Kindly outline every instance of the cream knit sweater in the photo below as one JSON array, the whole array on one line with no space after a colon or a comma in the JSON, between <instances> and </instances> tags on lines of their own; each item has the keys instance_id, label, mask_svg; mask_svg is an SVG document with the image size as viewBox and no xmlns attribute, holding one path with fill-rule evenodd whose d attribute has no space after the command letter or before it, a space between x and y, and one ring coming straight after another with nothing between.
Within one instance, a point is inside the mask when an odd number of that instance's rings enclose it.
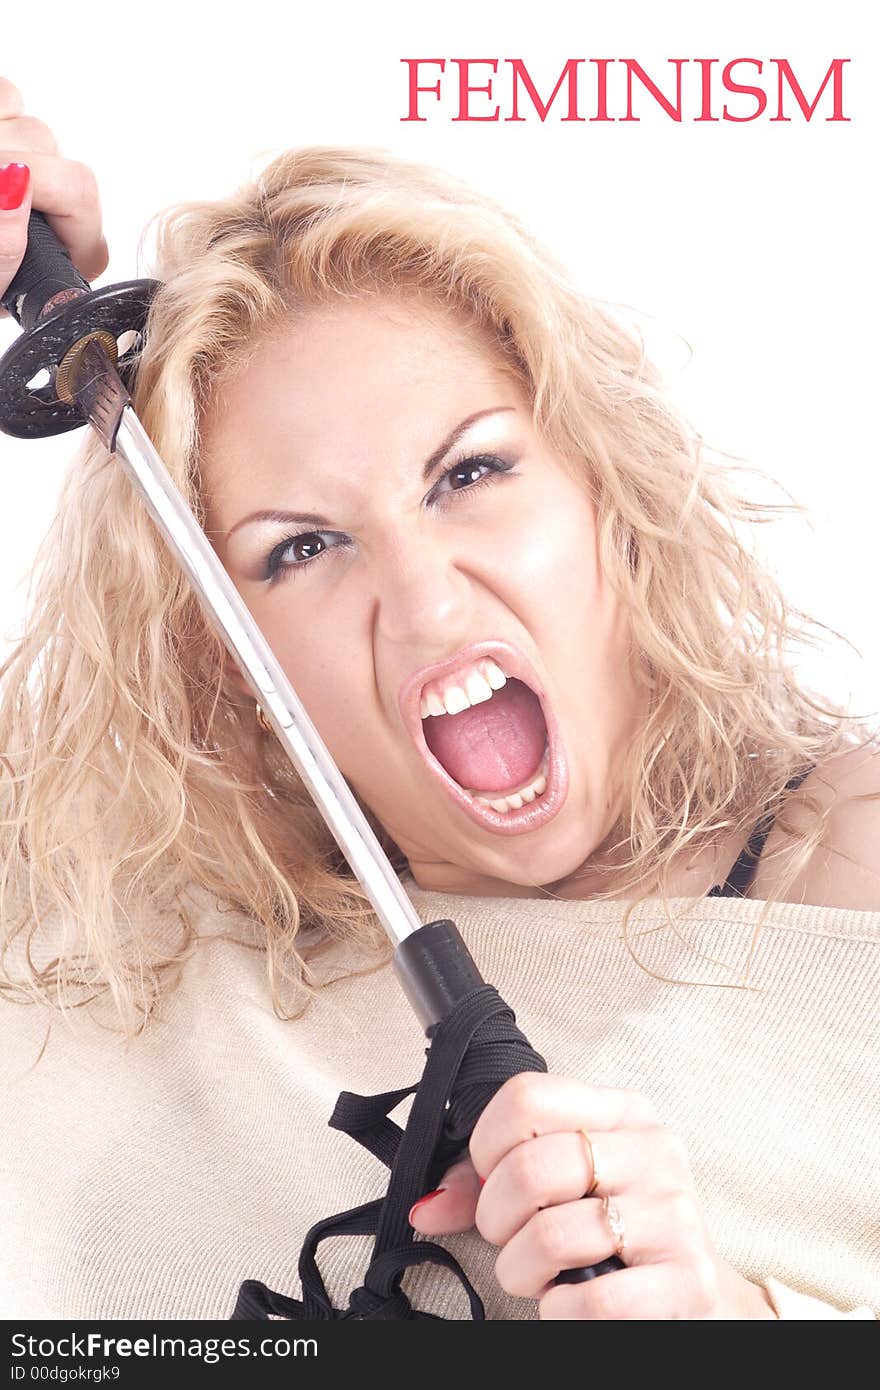
<instances>
[{"instance_id":1,"label":"cream knit sweater","mask_svg":"<svg viewBox=\"0 0 880 1390\"><path fill-rule=\"evenodd\" d=\"M240 1282L251 1277L298 1298L297 1258L305 1232L315 1221L382 1194L388 1169L327 1122L340 1089L369 1093L410 1085L422 1071L424 1040L389 963L375 973L330 984L301 1019L284 1024L273 1015L262 953L216 939L238 920L194 888L187 897L203 940L145 1033L129 1045L83 1017L74 1030L56 1015L44 1056L34 1068L51 1015L40 1007L0 1002L3 1065L0 1098L0 1315L7 1319L229 1318ZM552 1071L643 1091L653 1099L663 1121L685 1139L712 1236L721 1255L748 1278L766 1283L781 1318L875 1317L880 1305L880 1261L876 1002L880 980L880 913L786 904L774 908L754 950L748 989L729 988L742 979L762 903L728 898L674 901L675 931L657 900L641 906L622 940L623 904L464 897L422 892L409 879L405 885L422 920L455 919L487 981L495 985ZM461 1261L494 1319L534 1319L536 1304L503 1294L493 1278L495 1251L475 1232L439 1238ZM343 1306L365 1270L371 1237L334 1238L321 1245L318 1258L334 1303ZM469 1317L463 1290L448 1271L425 1266L406 1272L403 1286L415 1305L451 1319ZM337 948L321 968L330 977L355 958ZM392 1116L404 1122L408 1101Z\"/></svg>"}]
</instances>

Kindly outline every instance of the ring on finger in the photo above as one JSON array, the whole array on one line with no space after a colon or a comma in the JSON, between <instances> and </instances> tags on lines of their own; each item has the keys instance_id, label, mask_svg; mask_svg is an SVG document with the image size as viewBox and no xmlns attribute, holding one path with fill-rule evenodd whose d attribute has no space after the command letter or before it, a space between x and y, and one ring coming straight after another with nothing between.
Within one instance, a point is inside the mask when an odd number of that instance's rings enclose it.
<instances>
[{"instance_id":1,"label":"ring on finger","mask_svg":"<svg viewBox=\"0 0 880 1390\"><path fill-rule=\"evenodd\" d=\"M587 1153L590 1171L590 1183L588 1189L584 1194L585 1199L591 1197L597 1192L600 1180L595 1160L594 1147L590 1137L585 1129L579 1129L578 1132L584 1141Z\"/></svg>"},{"instance_id":2,"label":"ring on finger","mask_svg":"<svg viewBox=\"0 0 880 1390\"><path fill-rule=\"evenodd\" d=\"M615 1254L620 1258L626 1244L624 1225L619 1210L611 1197L606 1196L601 1200L610 1233L615 1241Z\"/></svg>"}]
</instances>

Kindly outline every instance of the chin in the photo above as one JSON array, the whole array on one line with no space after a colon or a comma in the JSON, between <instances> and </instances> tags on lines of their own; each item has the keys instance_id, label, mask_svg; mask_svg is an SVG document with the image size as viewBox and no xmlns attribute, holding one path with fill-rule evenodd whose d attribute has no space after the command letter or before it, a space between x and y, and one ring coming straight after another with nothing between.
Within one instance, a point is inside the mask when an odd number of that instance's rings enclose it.
<instances>
[{"instance_id":1,"label":"chin","mask_svg":"<svg viewBox=\"0 0 880 1390\"><path fill-rule=\"evenodd\" d=\"M537 842L544 837L539 834L535 836L535 844L527 847L520 840L509 849L493 850L468 860L462 867L504 883L525 887L545 887L561 881L578 871L600 842L603 834L599 830L585 837L583 828L586 817L582 817L579 825L573 825L569 831L558 824L546 828L546 845Z\"/></svg>"}]
</instances>

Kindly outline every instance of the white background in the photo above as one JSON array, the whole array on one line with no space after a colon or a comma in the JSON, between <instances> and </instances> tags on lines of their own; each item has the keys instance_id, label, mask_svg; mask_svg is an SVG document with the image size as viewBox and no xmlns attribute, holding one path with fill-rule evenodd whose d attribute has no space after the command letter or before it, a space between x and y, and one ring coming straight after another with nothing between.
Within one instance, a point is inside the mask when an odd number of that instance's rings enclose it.
<instances>
[{"instance_id":1,"label":"white background","mask_svg":"<svg viewBox=\"0 0 880 1390\"><path fill-rule=\"evenodd\" d=\"M803 660L807 682L863 711L880 704L877 517L880 498L876 420L878 304L876 186L878 127L876 10L864 0L652 3L648 0L447 3L422 8L410 3L291 5L255 0L234 9L159 0L146 7L92 0L82 12L55 3L7 8L0 24L0 72L22 88L28 111L51 125L66 156L89 163L99 178L112 259L103 284L150 272L136 252L143 227L159 208L178 201L221 195L256 173L269 156L292 144L375 144L455 171L511 207L596 297L635 308L670 376L670 387L709 441L766 469L810 512L811 523L787 521L762 532L762 545L791 600L847 636L861 652ZM546 98L568 57L637 58L665 91L673 92L670 57L731 59L746 56L764 60L770 115L776 101L769 59L786 57L811 98L833 57L849 58L844 81L847 124L828 123L828 91L812 121L789 123L673 123L644 94L638 124L562 124L562 102L544 122L450 123L454 110L423 97L425 124L407 124L404 57L522 57ZM21 621L27 575L79 436L25 443L0 434L0 658ZM18 329L0 321L0 350Z\"/></svg>"}]
</instances>

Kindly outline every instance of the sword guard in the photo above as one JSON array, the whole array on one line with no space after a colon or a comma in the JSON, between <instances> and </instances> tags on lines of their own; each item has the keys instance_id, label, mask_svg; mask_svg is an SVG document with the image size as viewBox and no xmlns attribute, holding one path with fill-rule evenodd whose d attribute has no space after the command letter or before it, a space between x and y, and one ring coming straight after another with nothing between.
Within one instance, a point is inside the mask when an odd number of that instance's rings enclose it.
<instances>
[{"instance_id":1,"label":"sword guard","mask_svg":"<svg viewBox=\"0 0 880 1390\"><path fill-rule=\"evenodd\" d=\"M116 345L125 334L132 338L118 354L117 370L126 388L132 389L150 304L161 282L150 279L133 280L92 290L76 270L66 250L40 211L30 212L27 251L19 269L1 302L25 329L0 359L0 430L18 438L47 437L85 425L87 416L71 398L64 371L57 376L64 359L84 338L96 335L109 346L110 338Z\"/></svg>"}]
</instances>

